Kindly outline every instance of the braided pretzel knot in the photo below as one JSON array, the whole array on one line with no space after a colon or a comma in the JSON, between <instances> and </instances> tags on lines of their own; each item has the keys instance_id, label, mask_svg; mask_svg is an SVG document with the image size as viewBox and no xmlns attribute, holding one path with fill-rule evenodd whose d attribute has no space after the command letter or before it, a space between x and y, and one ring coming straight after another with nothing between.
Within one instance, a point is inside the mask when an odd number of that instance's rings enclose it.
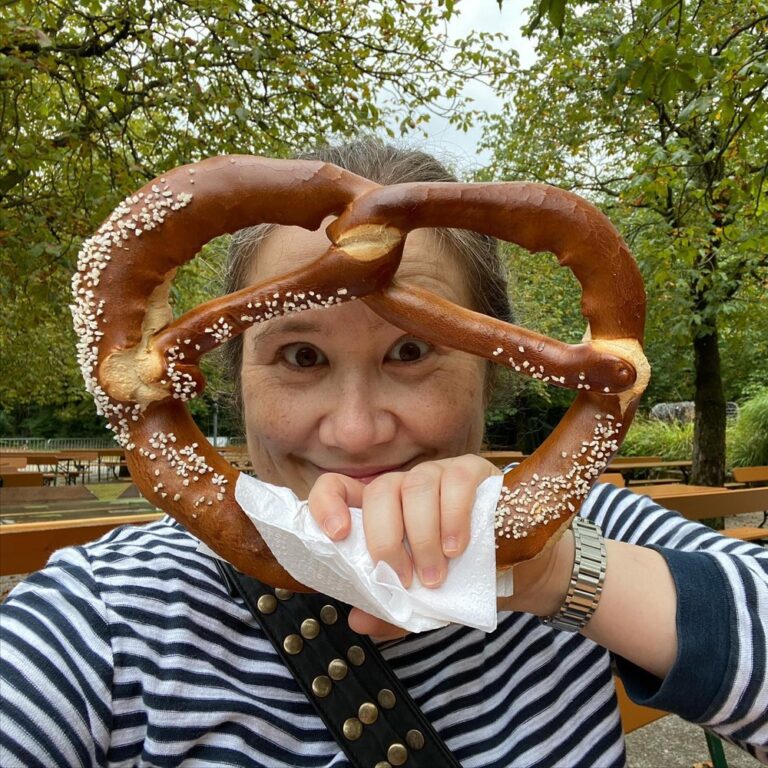
<instances>
[{"instance_id":1,"label":"braided pretzel knot","mask_svg":"<svg viewBox=\"0 0 768 768\"><path fill-rule=\"evenodd\" d=\"M326 163L233 156L213 158L170 171L124 201L82 248L73 282L73 314L78 340L78 357L88 389L125 450L130 473L143 494L239 569L277 587L303 588L281 568L233 496L238 472L209 444L190 416L183 402L201 392L205 384L197 363L202 355L256 323L290 312L330 306L359 297L391 323L426 340L470 352L543 381L580 391L562 421L537 451L506 476L497 512L497 568L506 568L540 554L568 524L622 440L650 374L641 347L644 318L644 291L637 267L613 226L597 209L571 193L543 185L519 183L480 184L420 183L383 187ZM590 324L583 344L569 345L457 306L425 290L400 286L394 281L406 234L414 228L447 226L474 230L519 244L531 251L551 251L575 273L583 288L582 311ZM174 321L167 298L175 271L214 237L262 222L316 229L330 214L337 217L328 228L329 248L315 263L201 305Z\"/></svg>"}]
</instances>

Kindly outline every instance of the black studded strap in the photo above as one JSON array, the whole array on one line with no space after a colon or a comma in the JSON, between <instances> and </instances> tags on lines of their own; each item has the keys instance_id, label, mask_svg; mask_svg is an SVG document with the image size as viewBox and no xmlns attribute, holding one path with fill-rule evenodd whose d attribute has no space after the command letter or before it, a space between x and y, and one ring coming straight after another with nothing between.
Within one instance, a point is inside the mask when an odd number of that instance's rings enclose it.
<instances>
[{"instance_id":1,"label":"black studded strap","mask_svg":"<svg viewBox=\"0 0 768 768\"><path fill-rule=\"evenodd\" d=\"M216 561L231 594L242 598L352 764L361 768L388 768L393 765L415 768L461 768L459 764L369 638L356 633L348 626L347 617L350 609L347 605L323 595L298 593L273 588L241 573L229 564Z\"/></svg>"}]
</instances>

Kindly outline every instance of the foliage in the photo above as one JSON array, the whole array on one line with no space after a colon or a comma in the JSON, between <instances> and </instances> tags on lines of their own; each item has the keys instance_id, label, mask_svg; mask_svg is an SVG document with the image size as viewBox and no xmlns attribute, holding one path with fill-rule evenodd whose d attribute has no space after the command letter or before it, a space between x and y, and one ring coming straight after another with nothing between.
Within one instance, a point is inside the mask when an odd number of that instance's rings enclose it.
<instances>
[{"instance_id":1,"label":"foliage","mask_svg":"<svg viewBox=\"0 0 768 768\"><path fill-rule=\"evenodd\" d=\"M540 2L530 27L539 56L527 71L513 69L497 86L506 99L503 110L486 121L485 145L495 156L488 174L495 177L536 179L571 188L595 200L620 227L640 263L649 293L649 356L659 374L650 391L650 399L697 399L709 410L703 422L724 422L724 388L731 397L745 395L753 385L747 380L742 394L733 379L725 388L720 379L717 340L722 348L725 374L752 369L755 381L768 380L768 357L751 352L768 344L768 327L762 305L768 281L768 209L765 192L768 169L768 105L768 28L764 8L746 0L724 3L707 0L693 4L655 0L635 0L619 3L568 3L559 36L551 34L551 22L543 22ZM705 448L722 461L725 452L721 434L713 433Z\"/></svg>"},{"instance_id":2,"label":"foliage","mask_svg":"<svg viewBox=\"0 0 768 768\"><path fill-rule=\"evenodd\" d=\"M764 389L741 406L738 418L729 422L727 429L727 467L768 465L768 389ZM693 423L670 422L640 416L636 418L630 427L620 450L621 455L632 456L659 456L666 460L691 460L694 434Z\"/></svg>"},{"instance_id":3,"label":"foliage","mask_svg":"<svg viewBox=\"0 0 768 768\"><path fill-rule=\"evenodd\" d=\"M641 417L637 417L633 422L628 431L620 451L621 455L632 456L658 456L665 460L690 460L692 454L693 436L693 422L685 423L669 422Z\"/></svg>"},{"instance_id":4,"label":"foliage","mask_svg":"<svg viewBox=\"0 0 768 768\"><path fill-rule=\"evenodd\" d=\"M729 434L729 449L728 453L730 466L759 466L768 465L768 388L764 388L761 392L742 406L738 419Z\"/></svg>"},{"instance_id":5,"label":"foliage","mask_svg":"<svg viewBox=\"0 0 768 768\"><path fill-rule=\"evenodd\" d=\"M505 258L508 268L510 296L516 323L570 343L580 342L585 330L585 322L580 312L580 288L572 273L560 267L551 254L544 253L532 254L512 244L505 244ZM501 369L490 406L486 413L487 441L495 447L512 447L526 451L532 451L556 425L573 399L573 392L545 385L538 381Z\"/></svg>"},{"instance_id":6,"label":"foliage","mask_svg":"<svg viewBox=\"0 0 768 768\"><path fill-rule=\"evenodd\" d=\"M32 404L18 405L13 408L0 411L0 437L39 437L43 438L105 436L106 422L97 415L90 400L80 399L54 404L44 405Z\"/></svg>"},{"instance_id":7,"label":"foliage","mask_svg":"<svg viewBox=\"0 0 768 768\"><path fill-rule=\"evenodd\" d=\"M168 168L216 154L237 152L282 156L333 137L348 136L366 130L407 131L424 124L432 112L443 111L460 127L471 125L472 113L459 91L465 82L502 63L491 55L493 36L474 34L450 46L443 31L454 10L454 0L384 0L373 5L342 0L267 3L242 0L102 0L42 2L25 0L0 4L0 293L5 317L0 352L3 407L26 402L58 403L82 396L68 314L68 285L79 244L124 196Z\"/></svg>"}]
</instances>

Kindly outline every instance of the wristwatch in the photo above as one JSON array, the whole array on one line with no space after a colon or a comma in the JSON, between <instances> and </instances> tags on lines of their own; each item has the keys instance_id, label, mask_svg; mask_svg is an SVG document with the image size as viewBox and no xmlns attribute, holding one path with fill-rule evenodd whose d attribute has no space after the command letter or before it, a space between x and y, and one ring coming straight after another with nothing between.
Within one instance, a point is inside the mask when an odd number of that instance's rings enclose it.
<instances>
[{"instance_id":1,"label":"wristwatch","mask_svg":"<svg viewBox=\"0 0 768 768\"><path fill-rule=\"evenodd\" d=\"M597 607L603 587L606 570L606 550L600 527L589 520L575 516L571 525L575 546L575 555L569 587L564 602L556 614L541 618L541 622L545 625L562 631L575 632L581 631L591 618Z\"/></svg>"}]
</instances>

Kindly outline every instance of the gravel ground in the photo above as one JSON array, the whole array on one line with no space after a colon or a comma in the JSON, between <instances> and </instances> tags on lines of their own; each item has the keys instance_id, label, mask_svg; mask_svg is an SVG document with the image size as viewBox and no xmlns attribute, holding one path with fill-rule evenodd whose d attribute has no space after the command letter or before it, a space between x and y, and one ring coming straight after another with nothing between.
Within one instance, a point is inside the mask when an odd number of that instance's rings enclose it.
<instances>
[{"instance_id":1,"label":"gravel ground","mask_svg":"<svg viewBox=\"0 0 768 768\"><path fill-rule=\"evenodd\" d=\"M629 734L626 738L628 768L691 768L696 764L710 759L705 737L702 729L673 715L668 715ZM729 768L756 768L762 764L742 750L728 743L724 743L724 751Z\"/></svg>"}]
</instances>

